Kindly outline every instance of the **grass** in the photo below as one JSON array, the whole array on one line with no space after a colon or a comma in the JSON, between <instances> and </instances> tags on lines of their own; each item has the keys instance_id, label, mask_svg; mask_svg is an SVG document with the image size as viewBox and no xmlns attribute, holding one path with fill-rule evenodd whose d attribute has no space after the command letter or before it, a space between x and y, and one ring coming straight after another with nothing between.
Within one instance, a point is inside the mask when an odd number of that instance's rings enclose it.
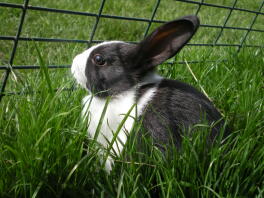
<instances>
[{"instance_id":1,"label":"grass","mask_svg":"<svg viewBox=\"0 0 264 198\"><path fill-rule=\"evenodd\" d=\"M243 48L238 55L235 48L217 47L187 47L177 56L177 60L217 60L213 62L203 62L196 64L188 63L199 82L195 81L185 64L161 65L158 70L162 75L172 79L178 79L191 84L198 88L203 87L224 115L232 129L232 134L225 140L225 144L218 143L207 149L203 136L203 129L192 137L185 137L181 152L172 147L170 155L165 157L151 144L151 140L143 136L144 152L137 150L137 137L140 130L140 121L135 127L123 154L120 158L115 158L115 166L110 175L105 172L97 155L98 146L87 138L87 127L80 118L81 100L86 94L84 90L78 89L71 93L62 89L72 87L74 81L68 69L54 70L47 70L45 65L56 65L70 64L74 56L85 48L85 44L35 42L19 42L14 62L15 65L41 65L41 70L13 70L7 85L7 92L18 91L20 95L5 96L0 104L0 197L150 197L156 194L162 197L264 197L264 106L264 84L263 79L264 49ZM88 39L95 19L81 16L48 13L44 15L38 11L29 11L21 36ZM103 19L99 24L94 39L107 39L138 40L142 38L147 24L138 22L128 22L116 20ZM150 17L155 0L143 6L142 1L123 1L118 2L114 1L107 1L104 13L128 16ZM156 18L163 20L170 20L179 16L195 13L195 6L173 1L161 1ZM100 1L92 1L88 4L81 1L47 1L31 0L29 4L64 9L98 12ZM19 19L19 10L0 7L2 25L0 35L15 35ZM199 16L203 24L223 24L226 14L226 10L203 7ZM192 43L202 42L209 43L214 41L219 32L206 28L200 28ZM6 65L12 48L12 42L0 40L0 65ZM253 14L235 13L228 22L235 26L238 19L241 23L241 27L248 27ZM223 36L218 42L239 43L241 39L241 33L225 30ZM264 44L263 33L249 33L247 44ZM240 0L238 7L257 10L259 3L255 1ZM264 29L261 15L257 20L254 28ZM232 6L232 1L224 0L216 2L227 6ZM59 88L54 94L50 88ZM216 3L214 0L208 0L209 3ZM151 30L158 25L153 23ZM16 3L23 3L17 0Z\"/></svg>"}]
</instances>

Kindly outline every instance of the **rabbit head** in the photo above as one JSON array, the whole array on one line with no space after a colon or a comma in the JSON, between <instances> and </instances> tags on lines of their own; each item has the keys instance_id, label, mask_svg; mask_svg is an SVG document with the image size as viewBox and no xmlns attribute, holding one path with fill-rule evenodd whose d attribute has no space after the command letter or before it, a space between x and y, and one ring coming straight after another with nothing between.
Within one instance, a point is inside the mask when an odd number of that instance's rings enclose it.
<instances>
[{"instance_id":1,"label":"rabbit head","mask_svg":"<svg viewBox=\"0 0 264 198\"><path fill-rule=\"evenodd\" d=\"M129 89L142 82L145 76L154 70L156 66L162 63L176 54L192 37L199 26L199 19L195 16L187 16L164 24L156 29L148 36L143 40L137 44L133 44L120 41L103 42L88 49L74 58L71 70L78 83L85 88L90 91L98 94L99 97L113 96Z\"/></svg>"}]
</instances>

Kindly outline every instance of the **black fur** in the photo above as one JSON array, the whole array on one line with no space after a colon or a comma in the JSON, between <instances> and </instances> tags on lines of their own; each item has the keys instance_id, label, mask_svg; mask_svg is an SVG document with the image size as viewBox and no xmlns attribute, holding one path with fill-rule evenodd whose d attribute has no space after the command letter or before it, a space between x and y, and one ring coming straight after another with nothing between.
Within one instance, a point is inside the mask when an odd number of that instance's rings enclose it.
<instances>
[{"instance_id":1,"label":"black fur","mask_svg":"<svg viewBox=\"0 0 264 198\"><path fill-rule=\"evenodd\" d=\"M209 100L201 93L191 86L187 84L174 80L163 79L159 86L156 94L148 105L143 115L143 124L144 126L153 138L155 143L162 144L166 144L170 142L172 136L177 147L180 147L181 140L181 136L184 131L188 132L191 127L196 124L203 123L206 119L208 126L216 122L212 129L209 140L213 141L220 130L224 123L220 114Z\"/></svg>"},{"instance_id":2,"label":"black fur","mask_svg":"<svg viewBox=\"0 0 264 198\"><path fill-rule=\"evenodd\" d=\"M87 78L87 85L86 83L87 88L95 93L100 97L114 96L133 87L139 80L139 76L135 74L133 67L134 63L133 61L133 57L136 45L125 43L115 43L113 44L107 44L94 49L91 53L87 61L86 66L85 74ZM103 56L106 62L105 66L99 66L94 63L93 58L95 54L99 54Z\"/></svg>"}]
</instances>

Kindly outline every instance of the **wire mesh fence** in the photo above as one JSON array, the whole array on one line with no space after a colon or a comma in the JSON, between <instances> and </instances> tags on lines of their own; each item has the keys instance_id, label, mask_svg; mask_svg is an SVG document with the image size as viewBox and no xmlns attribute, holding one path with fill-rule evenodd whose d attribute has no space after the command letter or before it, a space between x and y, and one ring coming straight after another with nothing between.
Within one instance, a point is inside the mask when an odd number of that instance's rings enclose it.
<instances>
[{"instance_id":1,"label":"wire mesh fence","mask_svg":"<svg viewBox=\"0 0 264 198\"><path fill-rule=\"evenodd\" d=\"M148 34L151 30L160 24L184 15L194 14L199 16L201 20L201 25L197 36L187 45L191 47L208 47L208 50L213 47L229 47L234 48L237 53L243 47L263 47L264 43L259 43L259 38L264 36L264 0L254 0L250 1L242 0L229 0L225 1L207 0L174 0L170 1L154 0L147 3L144 1L135 1L137 6L127 11L123 1L112 1L108 0L94 1L83 1L79 4L78 2L65 1L66 7L61 7L56 5L56 1L51 1L21 0L14 2L0 2L1 23L0 38L0 70L1 74L0 101L6 93L6 86L12 70L31 70L40 68L36 61L31 61L26 60L22 61L15 61L17 56L27 57L27 55L31 53L30 48L17 49L25 43L60 43L62 48L68 44L80 44L90 46L95 43L99 43L105 40L121 39L128 42L137 42ZM48 64L48 68L53 69L70 68L69 60L66 64ZM123 35L116 35L119 29L120 24L126 25L127 33ZM71 17L71 24L61 25L60 21L62 16L66 19L67 17ZM68 32L74 29L69 38L65 38L64 32ZM167 12L171 13L175 12L175 18L168 17ZM34 22L32 15L36 15L39 20ZM189 60L193 63L199 62L199 60ZM75 25L79 27L78 34L76 31ZM46 31L52 32L49 34L41 34ZM112 33L112 29L118 29L117 31ZM11 22L13 28L8 28ZM113 6L118 7L113 10ZM178 63L183 63L183 61L178 61ZM217 14L222 12L221 16Z\"/></svg>"}]
</instances>

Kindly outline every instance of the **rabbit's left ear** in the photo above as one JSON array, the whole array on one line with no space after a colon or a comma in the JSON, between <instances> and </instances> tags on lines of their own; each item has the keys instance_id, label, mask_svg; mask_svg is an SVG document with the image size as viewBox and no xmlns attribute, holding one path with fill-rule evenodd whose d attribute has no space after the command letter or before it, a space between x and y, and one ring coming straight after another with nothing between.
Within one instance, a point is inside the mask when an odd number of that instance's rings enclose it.
<instances>
[{"instance_id":1,"label":"rabbit's left ear","mask_svg":"<svg viewBox=\"0 0 264 198\"><path fill-rule=\"evenodd\" d=\"M139 64L143 67L145 67L141 69L150 69L155 66L161 63L175 55L192 37L198 28L200 23L197 16L187 16L180 19L166 23L155 30L142 41L138 45L138 54L139 60L137 60Z\"/></svg>"}]
</instances>

